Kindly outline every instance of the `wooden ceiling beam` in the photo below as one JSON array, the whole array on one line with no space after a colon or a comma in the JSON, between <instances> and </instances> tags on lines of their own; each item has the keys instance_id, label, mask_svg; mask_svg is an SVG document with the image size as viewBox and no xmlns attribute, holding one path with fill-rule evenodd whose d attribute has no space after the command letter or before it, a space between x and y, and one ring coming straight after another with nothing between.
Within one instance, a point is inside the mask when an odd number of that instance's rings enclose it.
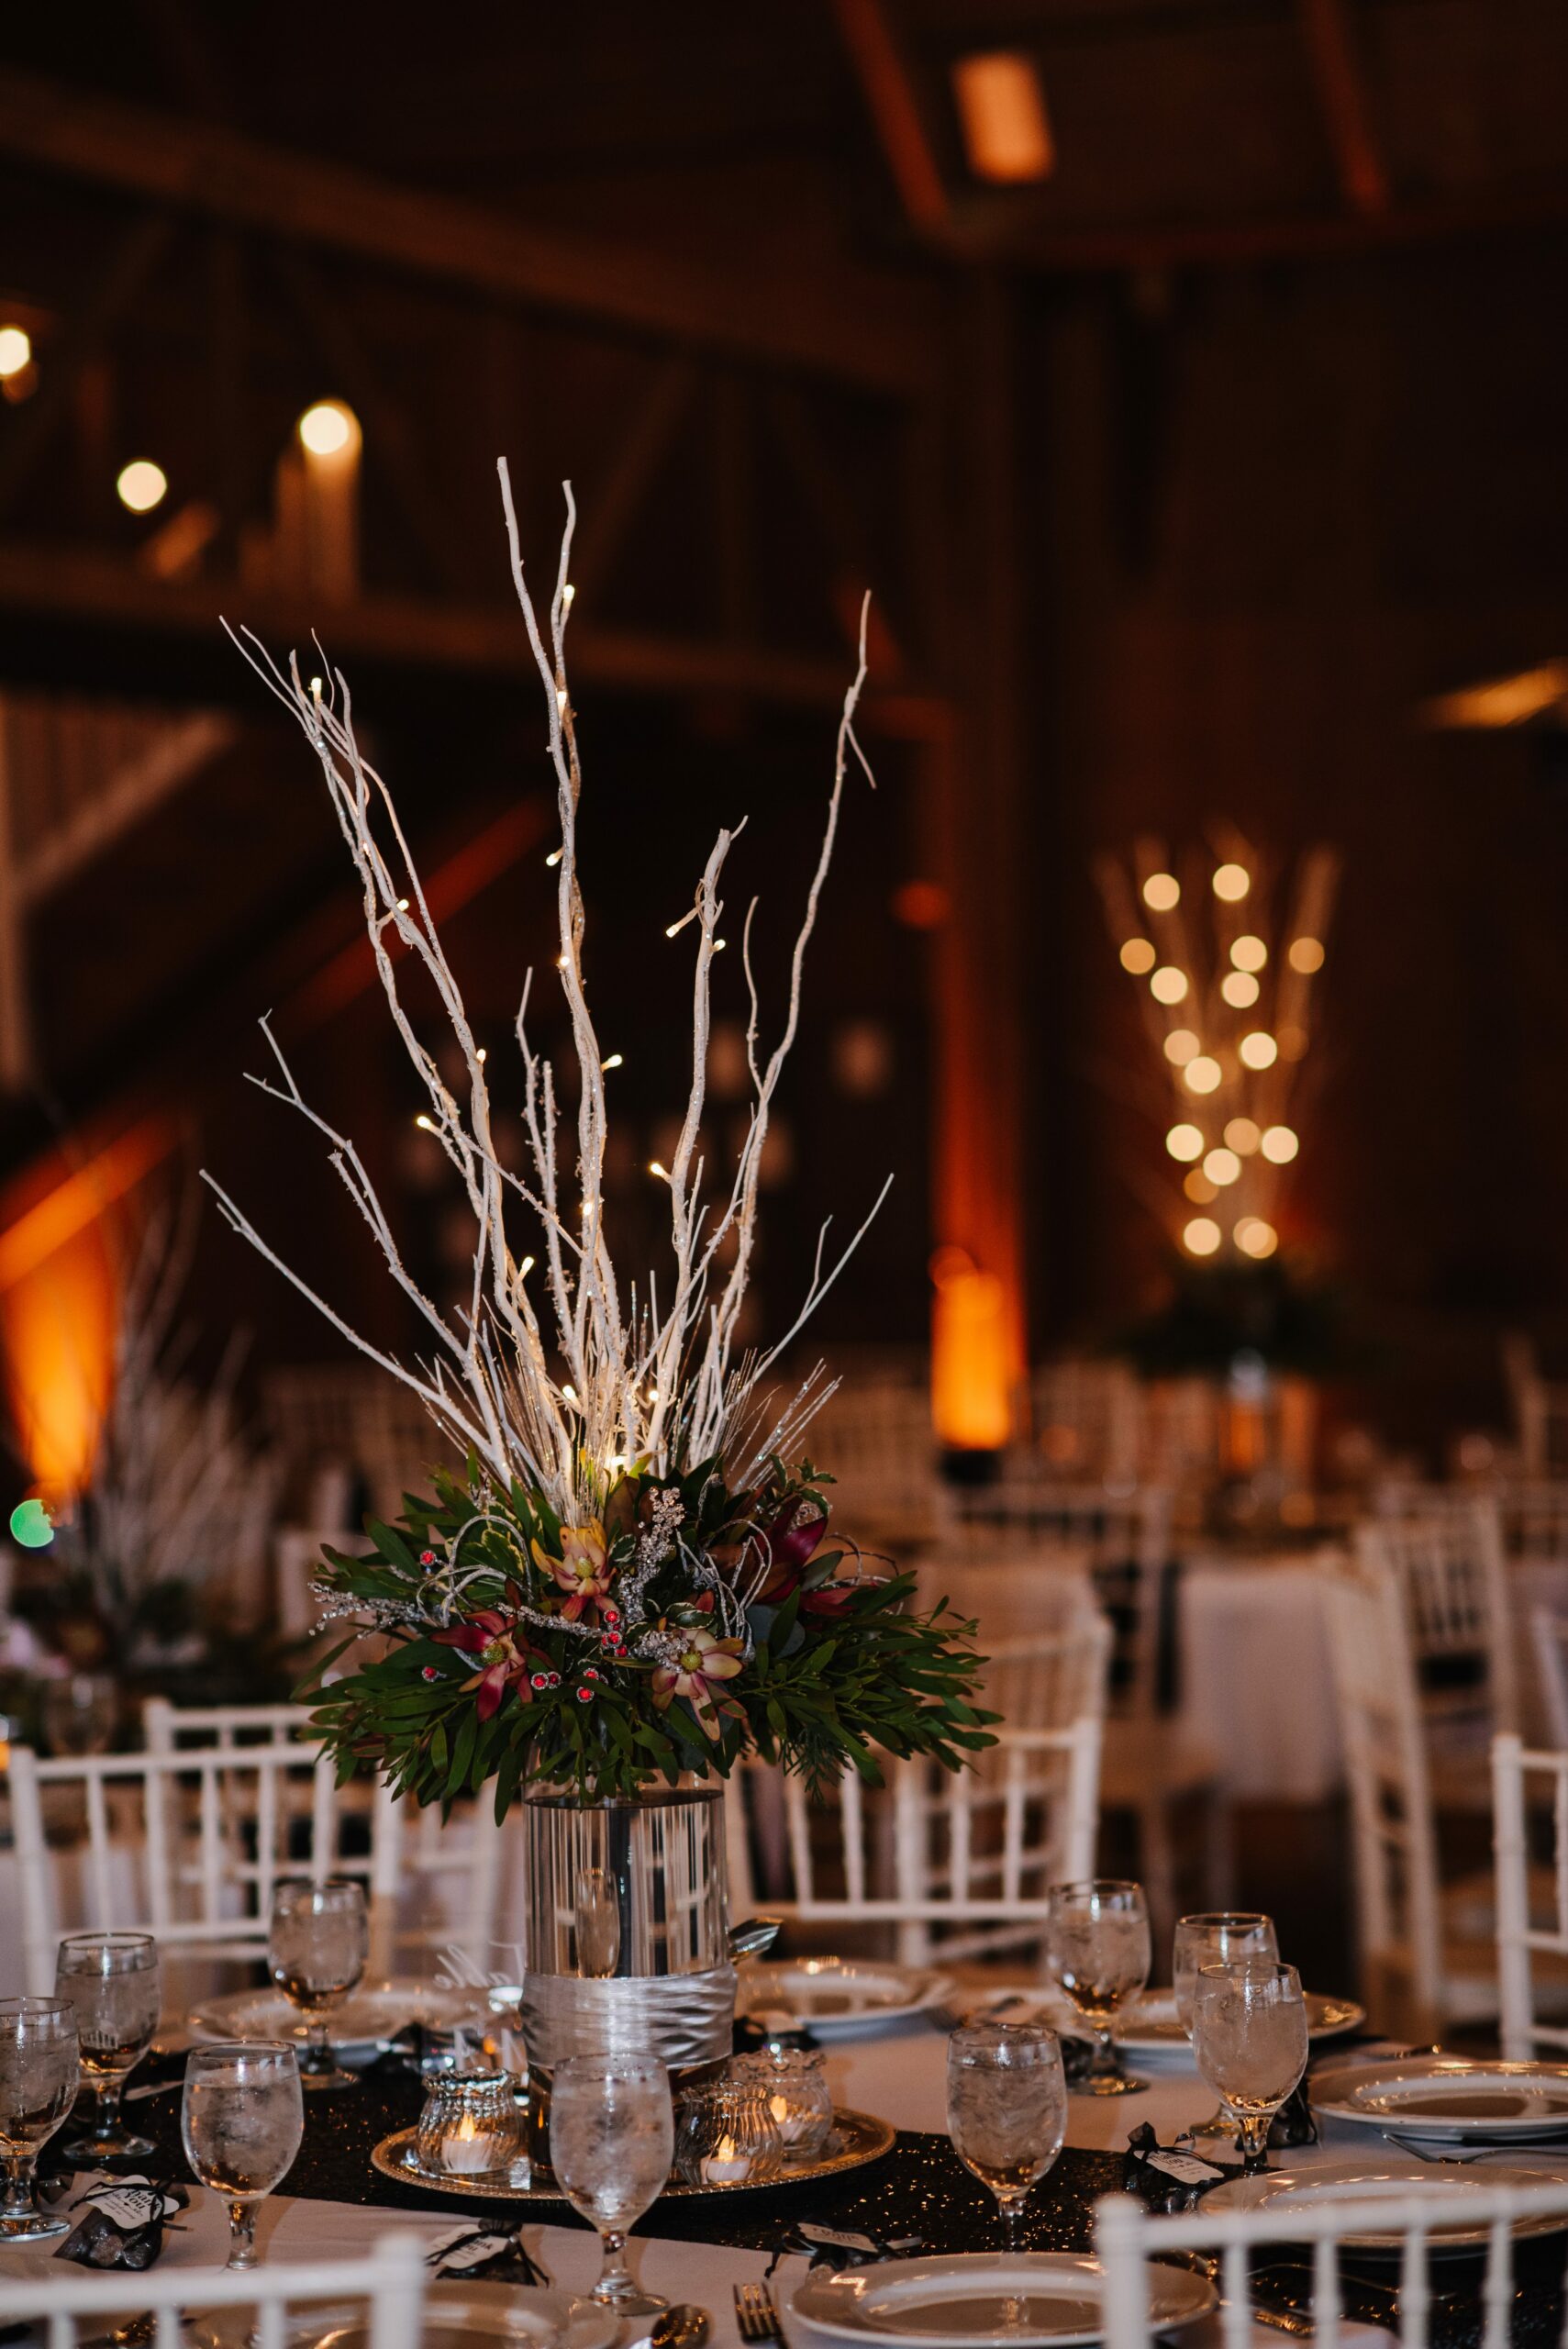
<instances>
[{"instance_id":1,"label":"wooden ceiling beam","mask_svg":"<svg viewBox=\"0 0 1568 2349\"><path fill-rule=\"evenodd\" d=\"M222 609L250 626L274 650L308 645L314 629L332 662L361 660L421 669L508 676L531 685L533 669L520 613L502 607L373 595L335 609L306 599L242 588L236 583L167 584L150 580L120 559L96 552L12 540L0 543L0 609L161 635L214 640ZM581 617L573 623L568 649L575 682L663 694L732 695L786 707L840 708L851 672L835 657L781 652L740 643L684 639L641 630L595 628ZM944 698L902 678L893 691L872 687L865 699L868 722L902 737L946 736L951 714Z\"/></svg>"},{"instance_id":2,"label":"wooden ceiling beam","mask_svg":"<svg viewBox=\"0 0 1568 2349\"><path fill-rule=\"evenodd\" d=\"M668 249L640 250L545 229L468 202L383 182L369 173L282 150L221 127L90 94L8 65L0 68L0 153L163 203L619 329L717 349L903 395L923 393L935 378L936 354L924 289L857 270L827 279L818 271L782 283L761 272L729 271Z\"/></svg>"},{"instance_id":3,"label":"wooden ceiling beam","mask_svg":"<svg viewBox=\"0 0 1568 2349\"><path fill-rule=\"evenodd\" d=\"M840 37L862 89L886 165L910 227L921 237L941 239L949 228L951 206L942 170L915 79L886 0L832 0Z\"/></svg>"},{"instance_id":4,"label":"wooden ceiling beam","mask_svg":"<svg viewBox=\"0 0 1568 2349\"><path fill-rule=\"evenodd\" d=\"M1373 128L1367 88L1346 0L1297 0L1297 17L1336 163L1341 195L1349 209L1362 215L1380 215L1389 209L1390 189L1387 169Z\"/></svg>"}]
</instances>

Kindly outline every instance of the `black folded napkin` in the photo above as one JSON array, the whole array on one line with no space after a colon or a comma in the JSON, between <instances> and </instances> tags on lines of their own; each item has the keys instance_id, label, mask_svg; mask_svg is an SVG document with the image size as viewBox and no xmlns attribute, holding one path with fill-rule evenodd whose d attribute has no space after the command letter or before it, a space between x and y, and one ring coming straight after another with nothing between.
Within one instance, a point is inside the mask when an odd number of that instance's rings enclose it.
<instances>
[{"instance_id":1,"label":"black folded napkin","mask_svg":"<svg viewBox=\"0 0 1568 2349\"><path fill-rule=\"evenodd\" d=\"M437 2239L427 2254L427 2263L440 2279L462 2278L548 2288L550 2278L528 2254L518 2234L503 2234L466 2224Z\"/></svg>"},{"instance_id":2,"label":"black folded napkin","mask_svg":"<svg viewBox=\"0 0 1568 2349\"><path fill-rule=\"evenodd\" d=\"M1123 2187L1156 2212L1177 2214L1194 2210L1211 2188L1236 2173L1234 2162L1228 2166L1207 2161L1185 2145L1162 2146L1151 2124L1144 2121L1130 2132L1123 2166Z\"/></svg>"},{"instance_id":3,"label":"black folded napkin","mask_svg":"<svg viewBox=\"0 0 1568 2349\"><path fill-rule=\"evenodd\" d=\"M171 2219L188 2206L189 2195L184 2187L139 2177L128 2180L111 2180L94 2186L71 2207L85 2213L72 2231L59 2245L54 2255L95 2269L145 2270L156 2262L164 2248L164 2232Z\"/></svg>"},{"instance_id":4,"label":"black folded napkin","mask_svg":"<svg viewBox=\"0 0 1568 2349\"><path fill-rule=\"evenodd\" d=\"M1267 2142L1270 2150L1286 2150L1318 2143L1318 2132L1308 2098L1305 2078L1279 2109L1270 2124Z\"/></svg>"},{"instance_id":5,"label":"black folded napkin","mask_svg":"<svg viewBox=\"0 0 1568 2349\"><path fill-rule=\"evenodd\" d=\"M791 2225L779 2239L765 2273L771 2278L783 2257L792 2254L806 2254L814 2268L826 2266L836 2272L877 2261L915 2255L924 2248L924 2239L917 2234L884 2238L868 2232L836 2230L807 2222Z\"/></svg>"}]
</instances>

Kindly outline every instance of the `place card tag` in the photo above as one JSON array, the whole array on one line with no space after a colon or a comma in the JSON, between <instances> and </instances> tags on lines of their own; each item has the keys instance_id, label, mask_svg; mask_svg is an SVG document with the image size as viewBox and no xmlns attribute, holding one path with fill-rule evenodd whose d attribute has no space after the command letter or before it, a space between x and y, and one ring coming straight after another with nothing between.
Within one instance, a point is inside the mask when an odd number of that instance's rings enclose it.
<instances>
[{"instance_id":1,"label":"place card tag","mask_svg":"<svg viewBox=\"0 0 1568 2349\"><path fill-rule=\"evenodd\" d=\"M443 2277L486 2275L493 2280L538 2286L550 2280L527 2252L518 2236L474 2231L471 2221L445 2230L429 2239L426 2263Z\"/></svg>"},{"instance_id":2,"label":"place card tag","mask_svg":"<svg viewBox=\"0 0 1568 2349\"><path fill-rule=\"evenodd\" d=\"M1225 2176L1226 2169L1192 2155L1162 2150L1140 2156L1149 2167L1162 2172L1184 2186L1191 2187L1209 2184Z\"/></svg>"},{"instance_id":3,"label":"place card tag","mask_svg":"<svg viewBox=\"0 0 1568 2349\"><path fill-rule=\"evenodd\" d=\"M445 2276L466 2274L511 2250L511 2238L500 2235L480 2235L452 2247L441 2260L440 2273Z\"/></svg>"},{"instance_id":4,"label":"place card tag","mask_svg":"<svg viewBox=\"0 0 1568 2349\"><path fill-rule=\"evenodd\" d=\"M133 2178L89 2191L79 2199L100 2211L117 2227L131 2232L157 2220L165 2220L177 2214L183 2206L172 2195L154 2188L150 2181Z\"/></svg>"}]
</instances>

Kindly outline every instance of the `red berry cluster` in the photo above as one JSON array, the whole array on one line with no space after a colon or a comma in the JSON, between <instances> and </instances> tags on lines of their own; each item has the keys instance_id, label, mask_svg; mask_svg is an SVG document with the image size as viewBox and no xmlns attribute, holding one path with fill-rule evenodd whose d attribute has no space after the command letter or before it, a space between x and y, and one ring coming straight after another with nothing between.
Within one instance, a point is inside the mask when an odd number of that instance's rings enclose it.
<instances>
[{"instance_id":1,"label":"red berry cluster","mask_svg":"<svg viewBox=\"0 0 1568 2349\"><path fill-rule=\"evenodd\" d=\"M422 1678L428 1682L436 1681L440 1675L438 1668L428 1664L422 1668Z\"/></svg>"},{"instance_id":2,"label":"red berry cluster","mask_svg":"<svg viewBox=\"0 0 1568 2349\"><path fill-rule=\"evenodd\" d=\"M530 1687L537 1692L560 1686L561 1675L557 1671L552 1670L536 1672L530 1675Z\"/></svg>"},{"instance_id":3,"label":"red berry cluster","mask_svg":"<svg viewBox=\"0 0 1568 2349\"><path fill-rule=\"evenodd\" d=\"M419 1554L419 1563L426 1566L433 1565L437 1561L436 1553L430 1549L425 1549Z\"/></svg>"}]
</instances>

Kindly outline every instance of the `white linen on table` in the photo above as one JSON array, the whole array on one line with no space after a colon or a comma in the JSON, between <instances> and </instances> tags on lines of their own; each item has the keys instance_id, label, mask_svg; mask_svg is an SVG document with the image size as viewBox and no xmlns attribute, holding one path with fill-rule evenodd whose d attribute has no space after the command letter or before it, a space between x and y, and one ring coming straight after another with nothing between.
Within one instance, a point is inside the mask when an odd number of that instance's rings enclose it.
<instances>
[{"instance_id":1,"label":"white linen on table","mask_svg":"<svg viewBox=\"0 0 1568 2349\"><path fill-rule=\"evenodd\" d=\"M1225 1789L1236 1801L1315 1803L1329 1798L1343 1779L1342 1750L1318 1566L1306 1561L1196 1561L1184 1571L1178 1586L1178 1662L1181 1720L1186 1731L1219 1755Z\"/></svg>"}]
</instances>

